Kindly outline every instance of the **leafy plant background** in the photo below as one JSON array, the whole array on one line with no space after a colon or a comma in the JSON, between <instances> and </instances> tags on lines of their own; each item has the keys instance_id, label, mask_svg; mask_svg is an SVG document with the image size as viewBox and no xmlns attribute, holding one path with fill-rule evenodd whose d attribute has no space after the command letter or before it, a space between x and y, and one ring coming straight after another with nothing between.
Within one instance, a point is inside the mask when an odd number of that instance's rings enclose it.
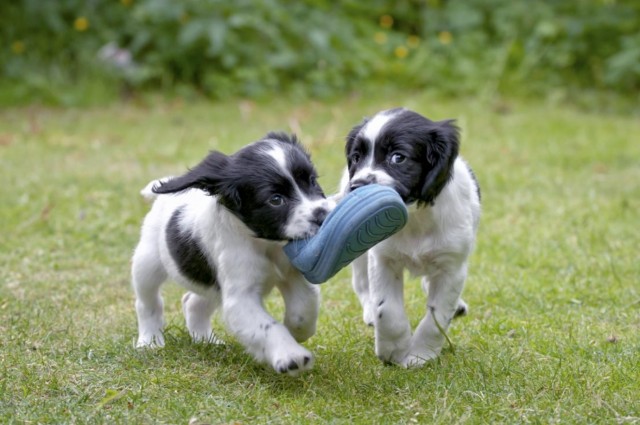
<instances>
[{"instance_id":1,"label":"leafy plant background","mask_svg":"<svg viewBox=\"0 0 640 425\"><path fill-rule=\"evenodd\" d=\"M452 94L518 92L538 94L552 91L599 90L630 94L640 89L640 3L634 0L521 1L503 0L342 0L306 0L300 1L256 0L60 0L56 1L20 0L0 3L0 35L3 41L0 56L2 104L38 100L55 103L76 102L83 100L77 93L86 88L84 98L97 94L89 89L99 83L107 96L151 89L195 91L213 99L234 96L259 97L287 91L315 97L330 96L371 84L414 89L427 89Z\"/></svg>"}]
</instances>

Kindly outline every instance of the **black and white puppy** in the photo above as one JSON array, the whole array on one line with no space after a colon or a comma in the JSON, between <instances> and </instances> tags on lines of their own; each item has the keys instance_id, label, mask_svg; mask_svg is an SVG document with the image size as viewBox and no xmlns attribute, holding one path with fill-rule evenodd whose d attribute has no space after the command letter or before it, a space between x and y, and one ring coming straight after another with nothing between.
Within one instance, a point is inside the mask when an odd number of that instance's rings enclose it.
<instances>
[{"instance_id":1,"label":"black and white puppy","mask_svg":"<svg viewBox=\"0 0 640 425\"><path fill-rule=\"evenodd\" d=\"M189 291L181 298L188 331L194 340L216 342L211 326L211 314L220 306L227 327L255 359L267 362L278 372L294 375L312 367L313 355L299 343L315 334L319 303L318 287L307 282L298 270L292 267L282 249L284 241L312 236L317 232L332 206L317 183L315 170L308 155L294 136L270 132L266 137L229 156L213 151L199 164L182 176L152 181L142 192L143 196L155 200L142 225L141 237L132 259L132 280L135 291L139 333L137 347L163 346L163 304L159 287L169 278L183 285ZM274 286L282 293L285 305L284 326L265 311L262 301Z\"/></svg>"},{"instance_id":2,"label":"black and white puppy","mask_svg":"<svg viewBox=\"0 0 640 425\"><path fill-rule=\"evenodd\" d=\"M441 351L450 322L455 316L465 314L468 308L460 297L467 274L468 259L474 245L480 217L480 189L470 167L458 156L459 140L458 130L452 121L433 122L413 111L399 108L381 112L354 127L347 136L346 150L348 169L343 177L340 194L344 194L360 186L372 183L393 187L400 195L409 208L409 221L401 231L371 249L353 263L352 283L364 310L363 316L365 323L375 326L375 348L377 356L383 361L408 366L418 366L438 356ZM403 271L406 269L416 276L422 276L422 288L428 295L426 314L413 333L404 310L403 297Z\"/></svg>"}]
</instances>

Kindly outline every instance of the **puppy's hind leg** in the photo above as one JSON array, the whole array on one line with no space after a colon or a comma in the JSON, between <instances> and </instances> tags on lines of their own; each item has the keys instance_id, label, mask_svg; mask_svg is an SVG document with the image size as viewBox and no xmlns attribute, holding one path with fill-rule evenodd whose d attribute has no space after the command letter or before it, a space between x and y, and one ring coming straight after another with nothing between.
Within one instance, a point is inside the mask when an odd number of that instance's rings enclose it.
<instances>
[{"instance_id":1,"label":"puppy's hind leg","mask_svg":"<svg viewBox=\"0 0 640 425\"><path fill-rule=\"evenodd\" d=\"M217 344L222 343L213 333L211 325L211 317L216 308L220 305L220 292L218 288L211 288L208 296L203 296L193 292L186 292L182 298L183 312L188 330L194 342L203 342Z\"/></svg>"},{"instance_id":2,"label":"puppy's hind leg","mask_svg":"<svg viewBox=\"0 0 640 425\"><path fill-rule=\"evenodd\" d=\"M352 262L352 285L363 309L363 321L369 326L373 326L374 322L374 309L371 304L368 271L368 253L366 253Z\"/></svg>"},{"instance_id":3,"label":"puppy's hind leg","mask_svg":"<svg viewBox=\"0 0 640 425\"><path fill-rule=\"evenodd\" d=\"M373 255L369 256L369 273L371 288L371 300L375 309L374 325L375 329L375 353L382 362L400 364L409 351L411 338L412 337L410 323L405 313L403 295L403 268L392 260Z\"/></svg>"},{"instance_id":4,"label":"puppy's hind leg","mask_svg":"<svg viewBox=\"0 0 640 425\"><path fill-rule=\"evenodd\" d=\"M132 283L136 296L135 306L138 320L138 334L137 347L160 347L164 346L163 328L164 324L163 311L163 302L160 292L160 287L167 277L167 273L161 263L157 249L153 244L141 241L134 254L132 262Z\"/></svg>"}]
</instances>

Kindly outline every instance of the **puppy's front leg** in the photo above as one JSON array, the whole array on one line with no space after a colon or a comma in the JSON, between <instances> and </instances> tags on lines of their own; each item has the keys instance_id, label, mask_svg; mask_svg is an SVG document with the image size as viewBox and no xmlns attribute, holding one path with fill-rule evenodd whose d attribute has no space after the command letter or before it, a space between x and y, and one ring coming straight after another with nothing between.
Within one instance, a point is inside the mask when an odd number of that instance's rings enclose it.
<instances>
[{"instance_id":1,"label":"puppy's front leg","mask_svg":"<svg viewBox=\"0 0 640 425\"><path fill-rule=\"evenodd\" d=\"M396 264L391 260L373 254L369 256L370 300L374 313L375 339L375 348L377 357L384 362L401 363L408 352L411 338L411 330L409 322L404 311L402 267Z\"/></svg>"},{"instance_id":2,"label":"puppy's front leg","mask_svg":"<svg viewBox=\"0 0 640 425\"><path fill-rule=\"evenodd\" d=\"M442 268L436 273L429 277L429 284L427 308L427 312L416 329L411 341L411 347L409 352L402 362L405 367L419 366L432 359L436 358L440 353L445 340L445 335L453 318L457 315L459 310L467 305L460 298L467 272L466 264L456 268Z\"/></svg>"},{"instance_id":3,"label":"puppy's front leg","mask_svg":"<svg viewBox=\"0 0 640 425\"><path fill-rule=\"evenodd\" d=\"M286 327L277 321L264 310L262 303L262 294L256 290L255 285L245 285L236 281L224 286L229 290L223 290L223 317L229 329L252 355L259 361L266 361L278 372L296 376L299 372L311 369L313 362L313 354L297 343Z\"/></svg>"}]
</instances>

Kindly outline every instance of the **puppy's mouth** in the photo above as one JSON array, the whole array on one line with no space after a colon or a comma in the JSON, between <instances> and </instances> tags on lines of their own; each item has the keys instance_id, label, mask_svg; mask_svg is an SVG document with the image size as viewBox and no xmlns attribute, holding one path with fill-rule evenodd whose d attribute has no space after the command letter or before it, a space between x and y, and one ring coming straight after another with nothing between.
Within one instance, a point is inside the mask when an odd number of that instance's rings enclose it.
<instances>
[{"instance_id":1,"label":"puppy's mouth","mask_svg":"<svg viewBox=\"0 0 640 425\"><path fill-rule=\"evenodd\" d=\"M319 231L321 226L317 225L313 225L315 226L307 230L298 234L294 235L290 235L286 237L287 242L288 241L299 240L305 240L313 238Z\"/></svg>"},{"instance_id":2,"label":"puppy's mouth","mask_svg":"<svg viewBox=\"0 0 640 425\"><path fill-rule=\"evenodd\" d=\"M319 218L317 215L312 219L307 221L304 226L304 229L298 228L298 231L292 232L286 232L285 236L287 240L292 240L309 239L315 236L319 232L328 212L324 212ZM301 222L298 223L302 224Z\"/></svg>"},{"instance_id":3,"label":"puppy's mouth","mask_svg":"<svg viewBox=\"0 0 640 425\"><path fill-rule=\"evenodd\" d=\"M417 200L417 198L413 197L410 190L399 182L388 183L375 182L371 183L357 185L357 187L349 186L348 192L358 189L357 188L365 186L369 184L378 184L382 186L389 187L395 190L400 196L405 204L408 205L415 203Z\"/></svg>"}]
</instances>

